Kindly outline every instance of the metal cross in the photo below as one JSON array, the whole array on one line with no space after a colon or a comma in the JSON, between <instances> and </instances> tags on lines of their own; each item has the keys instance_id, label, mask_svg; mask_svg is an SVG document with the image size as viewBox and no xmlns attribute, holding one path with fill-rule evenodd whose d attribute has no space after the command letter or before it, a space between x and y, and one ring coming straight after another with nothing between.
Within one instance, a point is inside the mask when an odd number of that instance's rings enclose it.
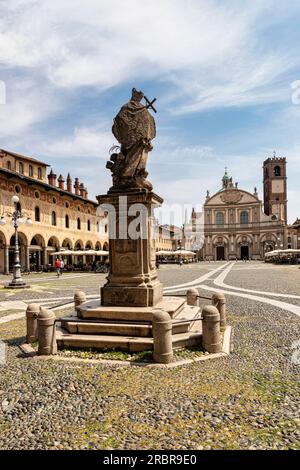
<instances>
[{"instance_id":1,"label":"metal cross","mask_svg":"<svg viewBox=\"0 0 300 470\"><path fill-rule=\"evenodd\" d=\"M144 94L144 98L146 102L146 109L147 109L151 108L156 114L157 110L154 108L153 104L157 99L155 98L150 102L146 96Z\"/></svg>"}]
</instances>

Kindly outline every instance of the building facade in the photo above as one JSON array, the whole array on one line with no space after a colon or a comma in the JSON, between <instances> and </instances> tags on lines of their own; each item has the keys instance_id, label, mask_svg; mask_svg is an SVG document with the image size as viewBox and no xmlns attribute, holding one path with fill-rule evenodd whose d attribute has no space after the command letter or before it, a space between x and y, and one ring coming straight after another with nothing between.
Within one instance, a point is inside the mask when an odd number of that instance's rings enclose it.
<instances>
[{"instance_id":1,"label":"building facade","mask_svg":"<svg viewBox=\"0 0 300 470\"><path fill-rule=\"evenodd\" d=\"M47 176L48 165L36 159L1 149L0 154L0 217L6 220L6 224L0 226L0 272L7 273L12 270L13 263L14 235L14 229L11 224L9 215L14 209L11 199L14 194L18 195L20 200L18 208L32 221L32 226L20 225L19 230L20 255L22 267L28 270L39 270L54 262L52 253L64 248L75 250L95 250L108 249L108 227L106 215L97 213L98 202L89 199L86 187L76 177L73 186L70 174L64 179L62 175L57 178L52 169ZM82 256L68 261L87 263L92 261L91 256Z\"/></svg>"},{"instance_id":2,"label":"building facade","mask_svg":"<svg viewBox=\"0 0 300 470\"><path fill-rule=\"evenodd\" d=\"M291 225L288 226L287 231L287 248L290 249L300 249L300 220L298 217L295 222Z\"/></svg>"},{"instance_id":3,"label":"building facade","mask_svg":"<svg viewBox=\"0 0 300 470\"><path fill-rule=\"evenodd\" d=\"M287 192L286 159L274 157L266 159L263 164L264 186L264 204L260 199L256 188L251 192L239 188L237 183L233 183L226 170L222 180L222 188L211 197L208 191L202 215L204 217L203 224L204 228L203 247L200 251L201 257L206 260L263 259L265 252L278 248L287 248ZM192 218L198 217L194 212Z\"/></svg>"}]
</instances>

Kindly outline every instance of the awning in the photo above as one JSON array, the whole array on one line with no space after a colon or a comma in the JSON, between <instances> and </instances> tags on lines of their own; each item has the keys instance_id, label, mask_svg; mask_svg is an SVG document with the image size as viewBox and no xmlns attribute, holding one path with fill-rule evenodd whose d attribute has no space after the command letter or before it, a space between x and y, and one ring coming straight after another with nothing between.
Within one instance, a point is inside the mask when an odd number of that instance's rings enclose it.
<instances>
[{"instance_id":1,"label":"awning","mask_svg":"<svg viewBox=\"0 0 300 470\"><path fill-rule=\"evenodd\" d=\"M108 256L109 254L109 252L104 250L62 250L52 253L51 252L51 256L71 256L69 255L77 256L81 256L85 255L89 256Z\"/></svg>"}]
</instances>

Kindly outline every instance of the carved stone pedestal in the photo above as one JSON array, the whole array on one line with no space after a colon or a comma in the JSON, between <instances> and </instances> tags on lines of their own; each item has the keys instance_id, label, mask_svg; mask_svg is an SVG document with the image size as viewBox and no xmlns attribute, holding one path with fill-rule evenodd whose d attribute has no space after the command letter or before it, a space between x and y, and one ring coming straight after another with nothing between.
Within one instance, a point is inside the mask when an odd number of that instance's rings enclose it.
<instances>
[{"instance_id":1,"label":"carved stone pedestal","mask_svg":"<svg viewBox=\"0 0 300 470\"><path fill-rule=\"evenodd\" d=\"M157 277L156 266L154 220L153 212L155 207L159 206L163 201L159 196L144 189L138 189L125 192L110 191L107 195L98 196L97 198L103 209L109 212L109 251L110 271L105 285L101 289L101 306L144 307L155 306L162 298L162 286Z\"/></svg>"}]
</instances>

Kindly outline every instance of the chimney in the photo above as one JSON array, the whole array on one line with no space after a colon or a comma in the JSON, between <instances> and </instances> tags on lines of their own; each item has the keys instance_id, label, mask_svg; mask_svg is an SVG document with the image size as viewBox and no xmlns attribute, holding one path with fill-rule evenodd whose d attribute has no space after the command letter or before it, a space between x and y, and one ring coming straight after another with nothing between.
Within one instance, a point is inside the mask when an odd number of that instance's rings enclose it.
<instances>
[{"instance_id":1,"label":"chimney","mask_svg":"<svg viewBox=\"0 0 300 470\"><path fill-rule=\"evenodd\" d=\"M75 178L74 188L75 190L75 195L79 195L80 191L79 193L79 179L77 178Z\"/></svg>"},{"instance_id":2,"label":"chimney","mask_svg":"<svg viewBox=\"0 0 300 470\"><path fill-rule=\"evenodd\" d=\"M87 200L88 196L88 192L86 187L84 188L85 190L85 196L84 196Z\"/></svg>"},{"instance_id":3,"label":"chimney","mask_svg":"<svg viewBox=\"0 0 300 470\"><path fill-rule=\"evenodd\" d=\"M65 180L61 174L60 174L58 179L59 189L64 190L64 186Z\"/></svg>"},{"instance_id":4,"label":"chimney","mask_svg":"<svg viewBox=\"0 0 300 470\"><path fill-rule=\"evenodd\" d=\"M72 193L72 180L70 176L70 173L68 173L67 178L67 191L71 193Z\"/></svg>"},{"instance_id":5,"label":"chimney","mask_svg":"<svg viewBox=\"0 0 300 470\"><path fill-rule=\"evenodd\" d=\"M80 183L79 188L80 196L83 197L84 197L85 193L84 184L82 183Z\"/></svg>"},{"instance_id":6,"label":"chimney","mask_svg":"<svg viewBox=\"0 0 300 470\"><path fill-rule=\"evenodd\" d=\"M52 169L51 170L48 176L48 181L49 185L51 185L55 187L56 187L56 179L57 175L55 174L54 173Z\"/></svg>"}]
</instances>

